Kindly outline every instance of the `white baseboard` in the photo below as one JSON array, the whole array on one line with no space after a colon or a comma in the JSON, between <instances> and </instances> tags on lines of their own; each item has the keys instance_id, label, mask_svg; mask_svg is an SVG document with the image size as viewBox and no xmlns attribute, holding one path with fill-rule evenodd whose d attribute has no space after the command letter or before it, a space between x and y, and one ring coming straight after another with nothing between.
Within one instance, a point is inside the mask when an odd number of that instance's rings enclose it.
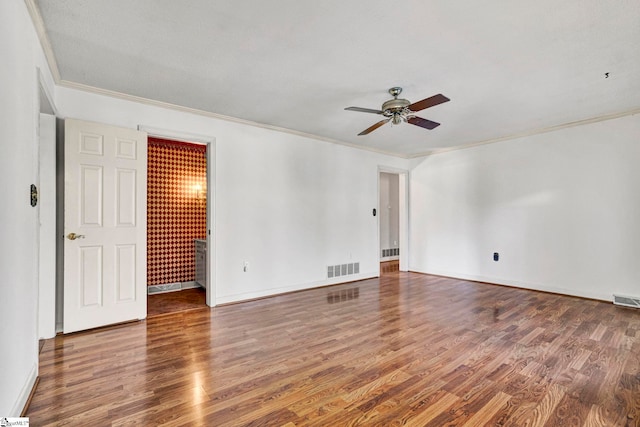
<instances>
[{"instance_id":1,"label":"white baseboard","mask_svg":"<svg viewBox=\"0 0 640 427\"><path fill-rule=\"evenodd\" d=\"M216 305L223 304L235 303L259 298L263 298L296 291L307 290L315 288L369 279L378 277L378 272L370 272L337 277L314 282L311 282L266 290L223 296L216 295Z\"/></svg>"},{"instance_id":2,"label":"white baseboard","mask_svg":"<svg viewBox=\"0 0 640 427\"><path fill-rule=\"evenodd\" d=\"M198 282L194 281L190 281L188 282L183 282L181 283L182 287L182 289L201 288L202 286Z\"/></svg>"},{"instance_id":3,"label":"white baseboard","mask_svg":"<svg viewBox=\"0 0 640 427\"><path fill-rule=\"evenodd\" d=\"M466 280L488 283L525 289L552 293L611 302L612 298L611 294L570 289L559 286L518 281L514 280L509 280L501 278L444 271L436 270L425 271L411 268L409 270L415 272Z\"/></svg>"},{"instance_id":4,"label":"white baseboard","mask_svg":"<svg viewBox=\"0 0 640 427\"><path fill-rule=\"evenodd\" d=\"M201 287L197 282L193 281L187 282L180 282L168 284L152 285L147 287L147 291L148 295L156 294L161 293L165 293L179 291L185 289L196 288Z\"/></svg>"},{"instance_id":5,"label":"white baseboard","mask_svg":"<svg viewBox=\"0 0 640 427\"><path fill-rule=\"evenodd\" d=\"M2 414L2 416L15 417L20 417L20 416L26 405L30 396L37 379L38 373L38 366L36 362L32 368L26 381L22 388L14 405L12 409L10 414Z\"/></svg>"}]
</instances>

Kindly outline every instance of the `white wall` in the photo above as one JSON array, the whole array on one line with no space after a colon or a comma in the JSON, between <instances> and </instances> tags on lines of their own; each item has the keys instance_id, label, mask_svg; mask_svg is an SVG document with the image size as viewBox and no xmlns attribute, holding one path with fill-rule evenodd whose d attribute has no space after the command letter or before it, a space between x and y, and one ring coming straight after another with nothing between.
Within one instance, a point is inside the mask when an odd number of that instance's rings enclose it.
<instances>
[{"instance_id":1,"label":"white wall","mask_svg":"<svg viewBox=\"0 0 640 427\"><path fill-rule=\"evenodd\" d=\"M379 254L382 259L382 249L399 248L399 175L381 172L379 184L380 190L379 206L380 224L380 250ZM384 259L397 259L398 256L384 257Z\"/></svg>"},{"instance_id":2,"label":"white wall","mask_svg":"<svg viewBox=\"0 0 640 427\"><path fill-rule=\"evenodd\" d=\"M410 269L416 271L472 279L607 300L615 293L640 296L640 193L637 188L640 181L640 116L636 115L561 130L520 139L440 154L412 161L410 189L411 211ZM492 258L493 252L500 252L500 261L494 262Z\"/></svg>"},{"instance_id":3,"label":"white wall","mask_svg":"<svg viewBox=\"0 0 640 427\"><path fill-rule=\"evenodd\" d=\"M1 1L0 6L0 55L2 62L0 69L0 152L0 200L2 204L0 227L0 299L2 305L0 327L0 342L2 346L0 353L0 416L18 416L22 410L37 375L38 363L37 307L38 285L38 225L37 210L29 205L29 186L37 181L38 141L36 133L39 118L37 66L41 68L46 81L52 85L52 78L46 66L38 40L25 5L22 1Z\"/></svg>"},{"instance_id":4,"label":"white wall","mask_svg":"<svg viewBox=\"0 0 640 427\"><path fill-rule=\"evenodd\" d=\"M377 219L371 213L378 200L378 167L408 168L406 160L271 130L60 87L57 92L56 105L61 116L94 121L135 129L140 123L144 126L215 137L216 144L214 232L216 236L216 256L215 263L216 303L224 303L348 280L378 276ZM360 261L360 274L327 280L327 266ZM248 272L243 272L244 261L249 262Z\"/></svg>"}]
</instances>

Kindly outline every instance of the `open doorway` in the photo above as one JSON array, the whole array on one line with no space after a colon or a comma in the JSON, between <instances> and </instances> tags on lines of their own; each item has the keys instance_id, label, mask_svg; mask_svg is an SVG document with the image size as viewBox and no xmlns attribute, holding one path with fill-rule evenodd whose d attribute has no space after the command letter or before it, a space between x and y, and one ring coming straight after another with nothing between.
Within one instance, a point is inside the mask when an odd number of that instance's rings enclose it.
<instances>
[{"instance_id":1,"label":"open doorway","mask_svg":"<svg viewBox=\"0 0 640 427\"><path fill-rule=\"evenodd\" d=\"M207 144L186 142L150 136L148 140L147 189L147 317L206 307L207 281L206 277L207 255L207 194Z\"/></svg>"},{"instance_id":2,"label":"open doorway","mask_svg":"<svg viewBox=\"0 0 640 427\"><path fill-rule=\"evenodd\" d=\"M378 178L379 200L379 210L378 251L380 263L380 275L403 271L407 271L407 237L408 210L407 199L407 172L390 169L380 168Z\"/></svg>"},{"instance_id":3,"label":"open doorway","mask_svg":"<svg viewBox=\"0 0 640 427\"><path fill-rule=\"evenodd\" d=\"M399 271L400 248L399 243L399 175L394 173L380 172L379 181L379 188L380 192L379 197L380 212L379 225L380 227L379 236L380 271L382 275Z\"/></svg>"}]
</instances>

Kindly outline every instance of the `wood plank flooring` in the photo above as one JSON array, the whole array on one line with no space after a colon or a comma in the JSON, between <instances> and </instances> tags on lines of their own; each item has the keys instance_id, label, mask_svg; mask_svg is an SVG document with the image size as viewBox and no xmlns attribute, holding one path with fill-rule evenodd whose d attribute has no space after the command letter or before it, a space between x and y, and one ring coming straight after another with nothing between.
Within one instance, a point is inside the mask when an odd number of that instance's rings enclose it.
<instances>
[{"instance_id":1,"label":"wood plank flooring","mask_svg":"<svg viewBox=\"0 0 640 427\"><path fill-rule=\"evenodd\" d=\"M412 273L393 272L380 278L296 293L233 305L166 315L131 324L63 336L46 341L41 353L40 382L27 413L32 425L253 426L341 426L362 425L397 426L638 426L640 418L640 311L618 307L608 303Z\"/></svg>"},{"instance_id":2,"label":"wood plank flooring","mask_svg":"<svg viewBox=\"0 0 640 427\"><path fill-rule=\"evenodd\" d=\"M196 309L202 309L207 308L206 303L206 292L204 288L198 287L171 292L148 295L147 300L147 315L150 317L189 310Z\"/></svg>"}]
</instances>

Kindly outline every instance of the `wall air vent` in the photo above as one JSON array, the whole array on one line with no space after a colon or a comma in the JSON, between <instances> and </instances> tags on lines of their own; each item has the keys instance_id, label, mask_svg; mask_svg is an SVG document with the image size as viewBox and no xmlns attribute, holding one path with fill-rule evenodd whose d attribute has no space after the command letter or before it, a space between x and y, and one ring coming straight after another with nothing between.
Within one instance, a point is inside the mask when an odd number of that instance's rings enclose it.
<instances>
[{"instance_id":1,"label":"wall air vent","mask_svg":"<svg viewBox=\"0 0 640 427\"><path fill-rule=\"evenodd\" d=\"M331 278L350 275L359 274L359 262L354 263L344 264L328 266L327 269L327 277Z\"/></svg>"},{"instance_id":2,"label":"wall air vent","mask_svg":"<svg viewBox=\"0 0 640 427\"><path fill-rule=\"evenodd\" d=\"M388 249L382 249L382 257L388 257L399 256L399 248L392 248Z\"/></svg>"},{"instance_id":3,"label":"wall air vent","mask_svg":"<svg viewBox=\"0 0 640 427\"><path fill-rule=\"evenodd\" d=\"M633 297L613 294L613 302L614 304L629 307L636 308L640 308L640 297Z\"/></svg>"}]
</instances>

